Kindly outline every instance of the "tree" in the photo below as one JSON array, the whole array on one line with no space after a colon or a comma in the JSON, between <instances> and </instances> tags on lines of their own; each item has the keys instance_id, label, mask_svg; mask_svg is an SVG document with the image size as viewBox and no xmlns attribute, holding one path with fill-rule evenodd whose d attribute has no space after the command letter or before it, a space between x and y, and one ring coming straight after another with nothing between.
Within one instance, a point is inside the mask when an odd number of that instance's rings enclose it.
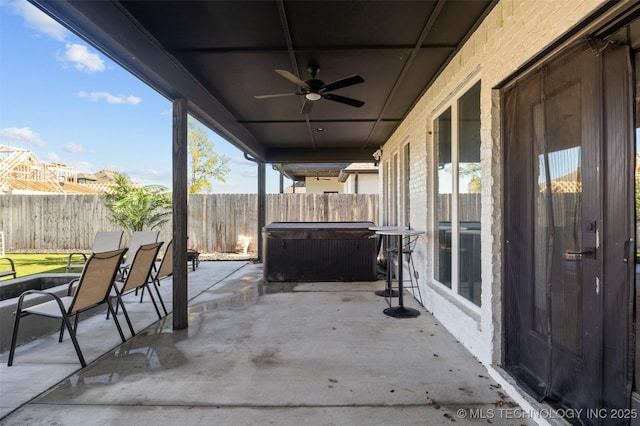
<instances>
[{"instance_id":1,"label":"tree","mask_svg":"<svg viewBox=\"0 0 640 426\"><path fill-rule=\"evenodd\" d=\"M228 158L222 154L217 154L214 150L214 142L209 140L203 128L196 125L195 121L189 119L188 130L188 142L191 159L191 163L189 193L198 193L210 191L212 187L210 181L212 178L225 183L225 175L229 173Z\"/></svg>"},{"instance_id":2,"label":"tree","mask_svg":"<svg viewBox=\"0 0 640 426\"><path fill-rule=\"evenodd\" d=\"M480 162L474 162L472 163L459 163L459 175L469 178L468 187L468 193L480 193L482 188Z\"/></svg>"},{"instance_id":3,"label":"tree","mask_svg":"<svg viewBox=\"0 0 640 426\"><path fill-rule=\"evenodd\" d=\"M140 231L147 229L152 230L169 221L172 202L167 188L159 185L140 186L134 185L126 175L116 172L115 181L110 193L105 194L105 205L110 210L112 215L109 219L114 223L131 232Z\"/></svg>"}]
</instances>

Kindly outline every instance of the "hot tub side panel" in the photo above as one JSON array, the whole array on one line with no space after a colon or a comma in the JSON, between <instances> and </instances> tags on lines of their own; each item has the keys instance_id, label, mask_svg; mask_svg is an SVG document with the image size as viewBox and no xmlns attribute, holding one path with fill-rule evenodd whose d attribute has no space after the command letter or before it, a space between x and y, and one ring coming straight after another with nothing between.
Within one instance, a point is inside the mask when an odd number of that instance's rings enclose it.
<instances>
[{"instance_id":1,"label":"hot tub side panel","mask_svg":"<svg viewBox=\"0 0 640 426\"><path fill-rule=\"evenodd\" d=\"M374 224L366 224L358 229L347 230L343 228L333 229L329 226L321 228L317 224L307 229L299 225L294 231L265 227L264 238L264 276L267 281L295 281L308 282L331 281L373 281L377 280L376 261L376 243L375 234L366 227Z\"/></svg>"}]
</instances>

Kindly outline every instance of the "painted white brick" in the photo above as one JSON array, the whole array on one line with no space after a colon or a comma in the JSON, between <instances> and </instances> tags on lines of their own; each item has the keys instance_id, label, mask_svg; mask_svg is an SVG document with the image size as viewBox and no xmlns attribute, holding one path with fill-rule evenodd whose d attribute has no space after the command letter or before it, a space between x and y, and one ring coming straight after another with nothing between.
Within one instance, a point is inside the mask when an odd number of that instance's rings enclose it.
<instances>
[{"instance_id":1,"label":"painted white brick","mask_svg":"<svg viewBox=\"0 0 640 426\"><path fill-rule=\"evenodd\" d=\"M410 221L413 228L428 231L416 248L414 259L419 270L421 290L427 308L476 356L485 363L499 362L501 350L501 261L502 257L501 170L502 165L499 98L491 89L603 4L603 0L538 0L534 1L516 0L501 0L414 108L383 147L382 165L395 153L401 153L403 144L410 142L411 168L411 192ZM473 80L481 79L481 170L483 182L482 203L482 310L474 310L431 279L434 235L433 226L433 135L432 123L440 109L461 95L459 87L467 82L470 75ZM379 186L382 191L384 169L381 167Z\"/></svg>"}]
</instances>

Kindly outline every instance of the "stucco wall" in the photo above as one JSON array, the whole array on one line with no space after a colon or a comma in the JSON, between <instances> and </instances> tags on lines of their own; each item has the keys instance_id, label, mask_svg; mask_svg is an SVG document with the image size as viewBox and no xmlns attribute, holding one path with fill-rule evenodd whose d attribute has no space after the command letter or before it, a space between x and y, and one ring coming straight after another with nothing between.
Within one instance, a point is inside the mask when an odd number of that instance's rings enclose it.
<instances>
[{"instance_id":1,"label":"stucco wall","mask_svg":"<svg viewBox=\"0 0 640 426\"><path fill-rule=\"evenodd\" d=\"M564 34L603 4L601 0L539 1L502 0L493 10L426 93L383 148L382 165L396 153L402 156L402 148L406 143L410 143L411 195L410 208L411 228L428 231L419 243L414 254L420 269L420 283L426 308L476 356L485 364L499 363L501 356L502 281L501 270L502 249L501 178L501 142L499 96L492 88ZM434 181L433 148L433 121L444 108L464 93L467 86L481 79L481 163L482 185L482 308L475 307L432 279L433 241L433 185ZM382 194L385 169L380 167L379 186ZM381 212L384 201L383 196L380 201ZM401 169L398 176L404 176Z\"/></svg>"},{"instance_id":2,"label":"stucco wall","mask_svg":"<svg viewBox=\"0 0 640 426\"><path fill-rule=\"evenodd\" d=\"M305 183L306 193L313 194L321 194L327 192L342 192L342 185L337 178L322 178L306 178Z\"/></svg>"},{"instance_id":3,"label":"stucco wall","mask_svg":"<svg viewBox=\"0 0 640 426\"><path fill-rule=\"evenodd\" d=\"M357 191L356 188L356 174L351 174L343 184L343 192L352 194L356 193L363 194L378 194L378 175L369 173L362 173L357 175Z\"/></svg>"}]
</instances>

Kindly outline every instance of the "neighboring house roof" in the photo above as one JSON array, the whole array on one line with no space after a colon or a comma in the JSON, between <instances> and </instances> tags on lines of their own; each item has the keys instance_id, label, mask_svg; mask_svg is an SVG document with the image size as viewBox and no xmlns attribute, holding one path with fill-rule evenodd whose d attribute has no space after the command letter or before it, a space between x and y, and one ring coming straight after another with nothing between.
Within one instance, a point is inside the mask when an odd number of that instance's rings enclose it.
<instances>
[{"instance_id":1,"label":"neighboring house roof","mask_svg":"<svg viewBox=\"0 0 640 426\"><path fill-rule=\"evenodd\" d=\"M293 181L303 181L308 178L338 177L341 170L348 166L350 163L287 163L283 164L274 164L274 168L279 171L285 176Z\"/></svg>"},{"instance_id":2,"label":"neighboring house roof","mask_svg":"<svg viewBox=\"0 0 640 426\"><path fill-rule=\"evenodd\" d=\"M80 180L89 181L96 181L97 179L96 175L93 173L78 173L77 178L80 182Z\"/></svg>"},{"instance_id":3,"label":"neighboring house roof","mask_svg":"<svg viewBox=\"0 0 640 426\"><path fill-rule=\"evenodd\" d=\"M3 178L0 183L0 192L11 193L16 194L20 193L24 194L35 193L48 193L71 194L99 194L103 192L97 189L81 184L70 182L59 183L52 181L38 181L13 178Z\"/></svg>"},{"instance_id":4,"label":"neighboring house roof","mask_svg":"<svg viewBox=\"0 0 640 426\"><path fill-rule=\"evenodd\" d=\"M359 174L363 173L370 174L378 174L378 167L373 163L352 163L347 167L341 170L338 178L339 182L345 182L351 174Z\"/></svg>"},{"instance_id":5,"label":"neighboring house roof","mask_svg":"<svg viewBox=\"0 0 640 426\"><path fill-rule=\"evenodd\" d=\"M109 170L100 170L94 174L97 182L114 182L116 177L116 172Z\"/></svg>"},{"instance_id":6,"label":"neighboring house roof","mask_svg":"<svg viewBox=\"0 0 640 426\"><path fill-rule=\"evenodd\" d=\"M347 178L340 180L342 175L356 173L378 173L378 167L372 163L363 162L361 163L298 163L278 164L274 165L275 169L280 171L288 178L295 181L303 181L307 178L323 178L332 177L337 178L342 182Z\"/></svg>"},{"instance_id":7,"label":"neighboring house roof","mask_svg":"<svg viewBox=\"0 0 640 426\"><path fill-rule=\"evenodd\" d=\"M102 171L95 174L80 173L74 168L58 163L51 163L40 161L36 155L30 150L12 147L5 145L0 145L0 193L23 193L28 194L32 193L77 194L94 194L103 193L114 180L114 172L108 171ZM96 181L89 185L78 184L78 177L82 179Z\"/></svg>"}]
</instances>

